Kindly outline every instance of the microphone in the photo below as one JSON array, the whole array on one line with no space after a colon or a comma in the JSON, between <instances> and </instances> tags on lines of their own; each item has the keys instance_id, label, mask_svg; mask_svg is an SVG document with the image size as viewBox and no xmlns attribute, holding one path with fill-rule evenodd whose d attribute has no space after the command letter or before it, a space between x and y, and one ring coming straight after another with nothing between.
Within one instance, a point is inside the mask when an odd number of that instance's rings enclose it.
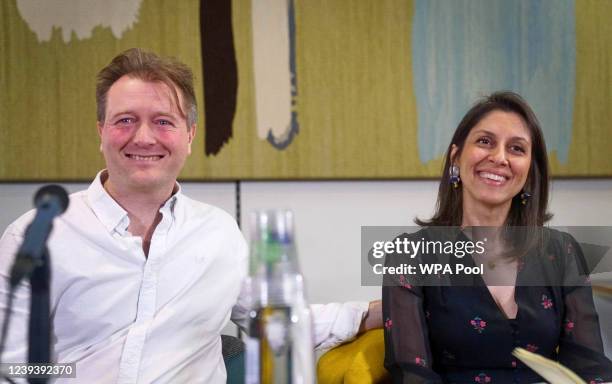
<instances>
[{"instance_id":1,"label":"microphone","mask_svg":"<svg viewBox=\"0 0 612 384\"><path fill-rule=\"evenodd\" d=\"M36 215L26 230L23 242L18 250L16 258L11 271L11 286L15 288L24 277L29 277L36 266L41 265L43 261L43 254L46 249L46 242L51 231L54 217L62 214L67 208L69 201L68 195L65 189L58 185L48 185L39 189L36 193L34 199L34 205L36 209Z\"/></svg>"}]
</instances>

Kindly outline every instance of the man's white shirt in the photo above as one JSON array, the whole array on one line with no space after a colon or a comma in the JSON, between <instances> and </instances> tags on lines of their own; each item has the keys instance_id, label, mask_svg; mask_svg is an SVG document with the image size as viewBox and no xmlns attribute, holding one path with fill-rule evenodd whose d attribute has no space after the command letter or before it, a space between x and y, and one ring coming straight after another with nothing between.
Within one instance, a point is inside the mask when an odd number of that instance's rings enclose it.
<instances>
[{"instance_id":1,"label":"man's white shirt","mask_svg":"<svg viewBox=\"0 0 612 384\"><path fill-rule=\"evenodd\" d=\"M100 172L88 189L71 195L69 208L55 223L48 242L52 265L51 314L54 327L52 341L55 361L63 363L76 362L77 378L65 382L128 383L224 383L226 375L221 350L220 333L230 318L244 329L247 319L244 298L240 298L240 289L247 270L247 245L233 218L222 210L186 197L179 189L159 210L163 217L152 235L148 258L143 252L142 239L128 232L129 219L127 213L102 187ZM312 305L315 343L322 347L330 347L354 336L367 309L367 303ZM24 362L27 358L27 332L29 313L29 286L23 283L16 291L9 331L2 362ZM4 310L10 268L26 227L35 215L31 210L9 226L0 240L0 304Z\"/></svg>"}]
</instances>

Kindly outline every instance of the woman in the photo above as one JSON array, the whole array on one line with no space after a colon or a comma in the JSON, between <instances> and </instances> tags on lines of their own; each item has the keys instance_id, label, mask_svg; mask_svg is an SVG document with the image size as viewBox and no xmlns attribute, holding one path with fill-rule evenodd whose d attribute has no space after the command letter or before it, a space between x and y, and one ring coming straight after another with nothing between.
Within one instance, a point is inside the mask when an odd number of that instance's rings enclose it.
<instances>
[{"instance_id":1,"label":"woman","mask_svg":"<svg viewBox=\"0 0 612 384\"><path fill-rule=\"evenodd\" d=\"M385 365L397 383L450 382L456 383L539 382L544 380L511 355L514 347L521 347L559 361L574 370L588 382L612 381L612 363L604 356L597 314L594 309L591 290L585 280L580 248L570 235L541 227L552 216L547 213L548 191L548 169L546 148L539 124L532 110L518 94L500 91L484 99L471 108L457 127L448 149L438 196L436 214L428 221L415 220L424 228L416 234L406 235L409 239L428 241L450 235L436 230L443 226L458 226L454 240L486 241L486 252L465 257L469 265L482 266L484 274L471 279L469 284L457 277L442 278L439 285L426 279L417 284L414 276L394 276L383 286L383 318L385 322ZM391 265L405 261L397 255L387 255L386 264ZM421 256L414 260L423 263L427 258Z\"/></svg>"}]
</instances>

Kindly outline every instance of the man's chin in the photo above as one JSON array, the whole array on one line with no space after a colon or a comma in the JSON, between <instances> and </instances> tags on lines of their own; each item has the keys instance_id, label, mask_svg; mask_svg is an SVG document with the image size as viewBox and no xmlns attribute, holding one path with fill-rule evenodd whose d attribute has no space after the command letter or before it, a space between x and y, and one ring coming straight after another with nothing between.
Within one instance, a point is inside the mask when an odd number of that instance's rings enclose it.
<instances>
[{"instance_id":1,"label":"man's chin","mask_svg":"<svg viewBox=\"0 0 612 384\"><path fill-rule=\"evenodd\" d=\"M112 189L125 192L147 192L164 191L167 189L173 190L178 175L171 174L165 169L132 169L120 168L120 169L109 167L108 172L109 177L108 180L112 185Z\"/></svg>"}]
</instances>

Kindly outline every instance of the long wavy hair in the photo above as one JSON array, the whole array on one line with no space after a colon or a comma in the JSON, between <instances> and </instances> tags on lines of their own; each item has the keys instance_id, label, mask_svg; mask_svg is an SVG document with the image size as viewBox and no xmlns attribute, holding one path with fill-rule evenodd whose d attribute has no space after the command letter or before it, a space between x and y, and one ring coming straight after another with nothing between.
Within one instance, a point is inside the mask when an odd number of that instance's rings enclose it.
<instances>
[{"instance_id":1,"label":"long wavy hair","mask_svg":"<svg viewBox=\"0 0 612 384\"><path fill-rule=\"evenodd\" d=\"M505 222L505 226L541 226L553 216L547 212L549 187L549 172L546 146L540 124L532 109L520 95L509 91L500 91L480 100L468 111L459 124L446 151L444 167L439 187L435 214L428 220L414 219L417 224L423 226L462 226L463 208L462 187L454 188L450 182L449 169L452 165L451 150L453 144L457 146L457 158L461 153L466 139L472 128L478 124L485 116L493 111L501 111L515 113L523 119L531 135L532 143L531 151L532 155L531 163L527 179L523 190L531 193L531 197L526 205L521 204L520 193L513 198L510 210Z\"/></svg>"}]
</instances>

